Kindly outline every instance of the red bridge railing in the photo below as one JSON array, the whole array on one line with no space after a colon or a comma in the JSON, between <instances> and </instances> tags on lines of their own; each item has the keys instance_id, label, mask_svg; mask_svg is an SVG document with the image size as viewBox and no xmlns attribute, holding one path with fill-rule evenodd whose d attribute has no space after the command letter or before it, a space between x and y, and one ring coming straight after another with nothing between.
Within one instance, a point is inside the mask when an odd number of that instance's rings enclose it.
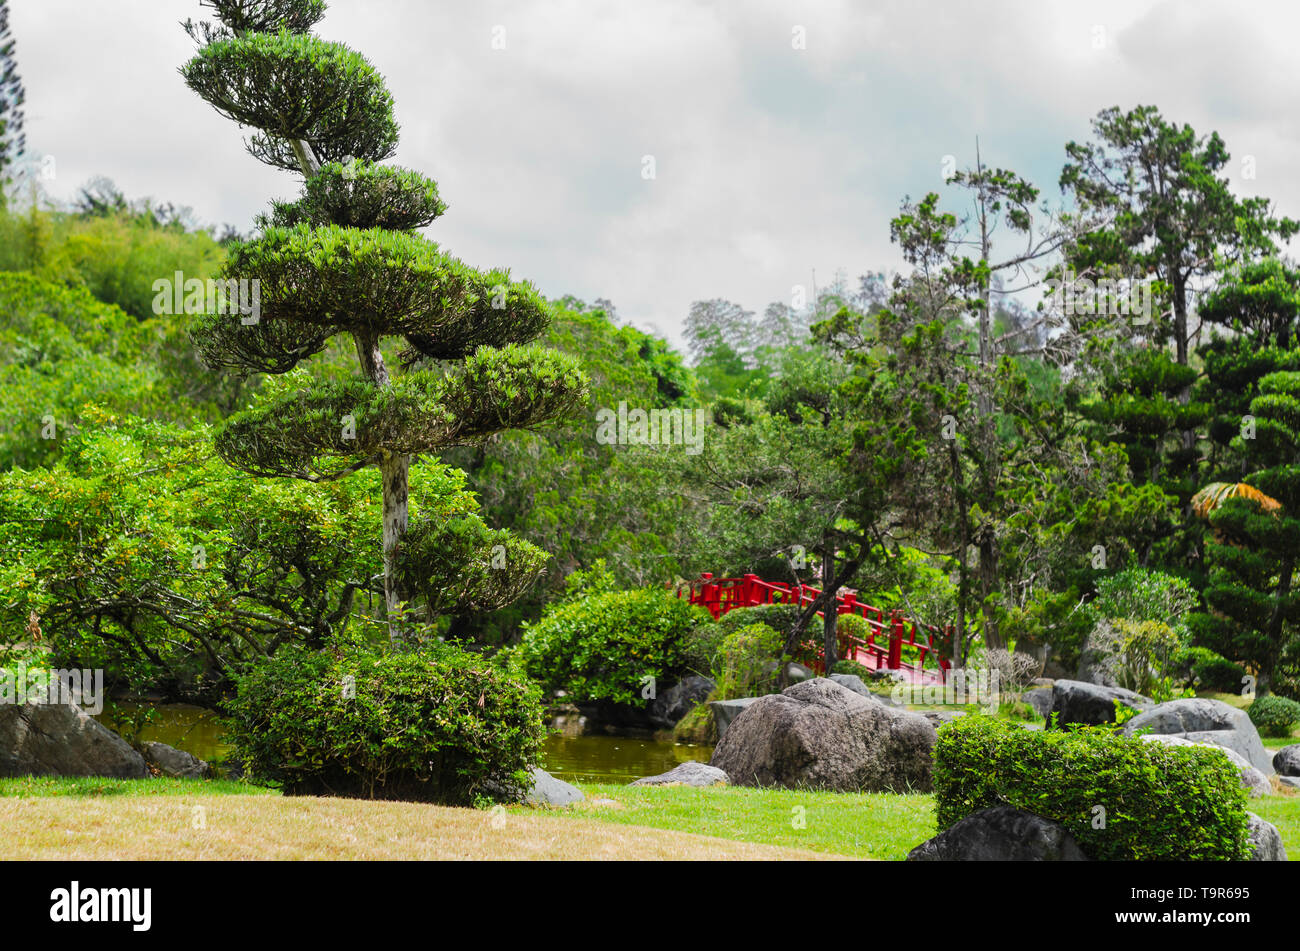
<instances>
[{"instance_id":1,"label":"red bridge railing","mask_svg":"<svg viewBox=\"0 0 1300 951\"><path fill-rule=\"evenodd\" d=\"M953 627L942 629L907 618L897 610L888 612L857 600L856 593L836 597L838 615L855 614L867 622L867 636L861 637L840 633L836 652L840 659L853 660L871 669L899 670L912 674L914 679L945 681L950 662ZM689 602L705 607L715 619L736 608L773 604L788 604L806 607L821 595L821 591L808 585L765 581L752 574L737 578L716 578L705 572L700 579L678 585L675 594L680 598L689 592ZM818 673L824 672L824 653L818 636L802 645L803 659Z\"/></svg>"}]
</instances>

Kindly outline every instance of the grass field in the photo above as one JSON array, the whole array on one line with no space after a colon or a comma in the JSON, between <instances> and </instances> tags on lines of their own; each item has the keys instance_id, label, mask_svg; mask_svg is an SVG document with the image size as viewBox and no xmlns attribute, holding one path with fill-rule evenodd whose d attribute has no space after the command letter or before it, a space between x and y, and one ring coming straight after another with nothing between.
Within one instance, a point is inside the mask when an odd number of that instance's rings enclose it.
<instances>
[{"instance_id":1,"label":"grass field","mask_svg":"<svg viewBox=\"0 0 1300 951\"><path fill-rule=\"evenodd\" d=\"M0 830L7 860L246 860L571 859L802 860L826 858L825 853L641 827L623 827L540 809L487 811L414 804L303 797L287 798L270 793L196 781L94 781L92 793L79 780L68 788L8 779L0 782Z\"/></svg>"},{"instance_id":2,"label":"grass field","mask_svg":"<svg viewBox=\"0 0 1300 951\"><path fill-rule=\"evenodd\" d=\"M587 800L565 810L517 806L491 811L412 804L286 796L235 782L183 780L0 779L0 834L6 842L6 858L31 859L751 859L849 858L899 860L935 831L932 795L848 794L772 789L582 785ZM1290 793L1251 801L1248 808L1278 827L1291 857L1300 861L1300 794Z\"/></svg>"},{"instance_id":3,"label":"grass field","mask_svg":"<svg viewBox=\"0 0 1300 951\"><path fill-rule=\"evenodd\" d=\"M900 860L919 843L934 835L933 796L917 794L851 794L737 787L698 788L683 786L666 787L582 785L587 800L567 811L574 818L596 817L599 821L627 826L643 826L708 835L731 840L791 847L868 859Z\"/></svg>"}]
</instances>

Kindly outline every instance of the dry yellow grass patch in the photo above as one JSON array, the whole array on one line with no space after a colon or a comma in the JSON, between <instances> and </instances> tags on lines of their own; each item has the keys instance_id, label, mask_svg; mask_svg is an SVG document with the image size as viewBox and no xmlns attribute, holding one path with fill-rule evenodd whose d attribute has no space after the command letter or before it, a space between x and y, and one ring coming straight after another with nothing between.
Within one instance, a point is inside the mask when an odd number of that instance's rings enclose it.
<instances>
[{"instance_id":1,"label":"dry yellow grass patch","mask_svg":"<svg viewBox=\"0 0 1300 951\"><path fill-rule=\"evenodd\" d=\"M822 859L834 857L803 850L738 842L686 833L548 815L539 810L515 809L492 812L425 805L322 798L263 796L189 796L115 797L41 797L0 799L0 835L5 843L6 858L92 860L207 860L610 859Z\"/></svg>"}]
</instances>

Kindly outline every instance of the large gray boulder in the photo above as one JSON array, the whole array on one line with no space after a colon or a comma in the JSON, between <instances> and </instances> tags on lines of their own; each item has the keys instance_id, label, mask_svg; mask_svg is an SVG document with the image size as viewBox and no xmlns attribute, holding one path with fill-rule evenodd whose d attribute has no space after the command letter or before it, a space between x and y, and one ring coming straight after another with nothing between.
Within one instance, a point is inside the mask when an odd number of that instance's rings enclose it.
<instances>
[{"instance_id":1,"label":"large gray boulder","mask_svg":"<svg viewBox=\"0 0 1300 951\"><path fill-rule=\"evenodd\" d=\"M1026 691L1022 696L1022 701L1030 705L1039 716L1046 717L1051 712L1053 705L1053 689L1048 686Z\"/></svg>"},{"instance_id":2,"label":"large gray boulder","mask_svg":"<svg viewBox=\"0 0 1300 951\"><path fill-rule=\"evenodd\" d=\"M1247 812L1249 841L1253 851L1249 861L1287 861L1287 854L1280 834L1277 828L1253 813Z\"/></svg>"},{"instance_id":3,"label":"large gray boulder","mask_svg":"<svg viewBox=\"0 0 1300 951\"><path fill-rule=\"evenodd\" d=\"M1144 741L1168 745L1197 746L1214 749L1228 757L1239 772L1242 785L1252 799L1272 794L1272 787L1267 776L1255 767L1244 757L1232 749L1216 744L1191 740L1181 736L1156 734L1144 734L1140 737Z\"/></svg>"},{"instance_id":4,"label":"large gray boulder","mask_svg":"<svg viewBox=\"0 0 1300 951\"><path fill-rule=\"evenodd\" d=\"M719 739L723 736L730 725L747 707L762 698L754 697L709 702L709 706L713 714L716 731Z\"/></svg>"},{"instance_id":5,"label":"large gray boulder","mask_svg":"<svg viewBox=\"0 0 1300 951\"><path fill-rule=\"evenodd\" d=\"M788 684L792 684L802 682L817 677L816 673L811 669L804 665L794 662L788 662L785 669Z\"/></svg>"},{"instance_id":6,"label":"large gray boulder","mask_svg":"<svg viewBox=\"0 0 1300 951\"><path fill-rule=\"evenodd\" d=\"M1133 735L1144 729L1154 734L1180 736L1191 741L1209 743L1234 750L1267 776L1274 773L1272 758L1265 749L1255 727L1245 711L1220 701L1203 698L1185 698L1162 703L1130 719L1124 726L1126 735Z\"/></svg>"},{"instance_id":7,"label":"large gray boulder","mask_svg":"<svg viewBox=\"0 0 1300 951\"><path fill-rule=\"evenodd\" d=\"M209 764L189 753L159 742L147 742L142 745L142 752L147 764L157 768L161 775L176 778L208 778L213 774Z\"/></svg>"},{"instance_id":8,"label":"large gray boulder","mask_svg":"<svg viewBox=\"0 0 1300 951\"><path fill-rule=\"evenodd\" d=\"M583 800L585 795L574 786L556 778L540 768L532 768L533 783L524 798L527 802L540 805L563 806Z\"/></svg>"},{"instance_id":9,"label":"large gray boulder","mask_svg":"<svg viewBox=\"0 0 1300 951\"><path fill-rule=\"evenodd\" d=\"M788 687L783 693L759 698L742 711L720 739L710 763L726 772L734 785L804 787L842 791L930 790L932 786L932 750L938 738L934 726L922 716L892 708L857 694L825 677Z\"/></svg>"},{"instance_id":10,"label":"large gray boulder","mask_svg":"<svg viewBox=\"0 0 1300 951\"><path fill-rule=\"evenodd\" d=\"M1058 823L1008 806L998 806L976 812L959 821L947 830L919 845L908 854L907 861L1089 861L1072 835Z\"/></svg>"},{"instance_id":11,"label":"large gray boulder","mask_svg":"<svg viewBox=\"0 0 1300 951\"><path fill-rule=\"evenodd\" d=\"M1293 744L1281 749L1273 756L1272 765L1277 774L1284 777L1300 777L1300 744Z\"/></svg>"},{"instance_id":12,"label":"large gray boulder","mask_svg":"<svg viewBox=\"0 0 1300 951\"><path fill-rule=\"evenodd\" d=\"M715 682L710 678L698 675L691 675L656 695L655 699L649 704L648 714L651 721L660 727L672 728L698 704L704 702L715 688Z\"/></svg>"},{"instance_id":13,"label":"large gray boulder","mask_svg":"<svg viewBox=\"0 0 1300 951\"><path fill-rule=\"evenodd\" d=\"M1123 704L1131 708L1144 711L1154 706L1154 701L1124 688L1106 686L1075 680L1060 679L1054 682L1052 688L1052 705L1049 713L1058 714L1058 725L1076 724L1099 725L1116 721L1114 703L1117 699Z\"/></svg>"},{"instance_id":14,"label":"large gray boulder","mask_svg":"<svg viewBox=\"0 0 1300 951\"><path fill-rule=\"evenodd\" d=\"M665 773L654 776L639 778L628 785L637 786L663 786L679 784L688 786L705 787L728 783L728 776L724 771L713 766L698 761L687 761Z\"/></svg>"},{"instance_id":15,"label":"large gray boulder","mask_svg":"<svg viewBox=\"0 0 1300 951\"><path fill-rule=\"evenodd\" d=\"M0 776L9 777L25 775L82 777L144 778L151 775L143 757L118 735L102 725L75 705L59 703L30 702L25 704L0 704Z\"/></svg>"}]
</instances>

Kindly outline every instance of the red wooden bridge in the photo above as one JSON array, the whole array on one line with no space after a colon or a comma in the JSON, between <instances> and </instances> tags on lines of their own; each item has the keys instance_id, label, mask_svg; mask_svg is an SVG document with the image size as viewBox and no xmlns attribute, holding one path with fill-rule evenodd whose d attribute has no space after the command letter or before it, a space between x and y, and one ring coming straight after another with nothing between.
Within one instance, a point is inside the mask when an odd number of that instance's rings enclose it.
<instances>
[{"instance_id":1,"label":"red wooden bridge","mask_svg":"<svg viewBox=\"0 0 1300 951\"><path fill-rule=\"evenodd\" d=\"M838 659L852 660L872 670L886 669L904 672L912 683L943 683L950 665L953 628L941 629L906 618L897 610L889 612L858 601L856 594L837 595L837 615L856 614L867 622L867 635L861 638L840 632L837 647ZM704 572L698 580L682 583L675 591L679 598L689 593L690 603L704 606L715 619L736 608L773 604L789 604L805 607L821 595L821 591L808 585L765 581L750 573L738 578L716 578ZM820 674L825 669L819 626L815 635L801 647L803 660Z\"/></svg>"}]
</instances>

